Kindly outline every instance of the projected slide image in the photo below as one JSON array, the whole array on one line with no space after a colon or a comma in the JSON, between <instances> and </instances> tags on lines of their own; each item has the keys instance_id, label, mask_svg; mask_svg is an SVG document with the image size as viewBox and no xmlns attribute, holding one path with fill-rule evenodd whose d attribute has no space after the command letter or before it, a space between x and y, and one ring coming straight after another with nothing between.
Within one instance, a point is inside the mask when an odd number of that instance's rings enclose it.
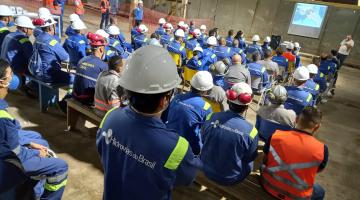
<instances>
[{"instance_id":1,"label":"projected slide image","mask_svg":"<svg viewBox=\"0 0 360 200\"><path fill-rule=\"evenodd\" d=\"M292 24L317 28L320 28L325 17L327 9L327 6L311 4L299 3L297 3L296 6L294 13Z\"/></svg>"}]
</instances>

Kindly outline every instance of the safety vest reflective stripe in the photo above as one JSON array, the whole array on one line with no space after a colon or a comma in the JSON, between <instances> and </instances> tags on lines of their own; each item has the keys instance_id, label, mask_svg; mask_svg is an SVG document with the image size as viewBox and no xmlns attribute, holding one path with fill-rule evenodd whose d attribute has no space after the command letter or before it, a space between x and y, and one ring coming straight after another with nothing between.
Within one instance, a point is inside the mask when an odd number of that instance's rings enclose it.
<instances>
[{"instance_id":1,"label":"safety vest reflective stripe","mask_svg":"<svg viewBox=\"0 0 360 200\"><path fill-rule=\"evenodd\" d=\"M120 100L118 99L108 102L105 102L100 100L96 98L94 99L95 101L95 107L100 110L106 111L111 109L112 107L113 109L113 105L118 104L119 104Z\"/></svg>"},{"instance_id":2,"label":"safety vest reflective stripe","mask_svg":"<svg viewBox=\"0 0 360 200\"><path fill-rule=\"evenodd\" d=\"M319 84L316 84L315 89L315 90L319 90L319 86L320 88Z\"/></svg>"},{"instance_id":3,"label":"safety vest reflective stripe","mask_svg":"<svg viewBox=\"0 0 360 200\"><path fill-rule=\"evenodd\" d=\"M78 76L80 76L86 79L91 80L96 82L97 80L96 79L86 75L79 73L74 73L76 72L72 73Z\"/></svg>"},{"instance_id":4,"label":"safety vest reflective stripe","mask_svg":"<svg viewBox=\"0 0 360 200\"><path fill-rule=\"evenodd\" d=\"M102 128L103 124L110 113L116 109L117 109L117 107L113 107L115 108L110 109L105 115L99 127L100 128Z\"/></svg>"},{"instance_id":5,"label":"safety vest reflective stripe","mask_svg":"<svg viewBox=\"0 0 360 200\"><path fill-rule=\"evenodd\" d=\"M305 190L310 188L313 186L310 186L301 179L294 171L294 170L299 169L303 169L315 167L320 165L320 162L316 161L312 162L301 163L297 163L288 165L284 163L277 153L274 148L270 145L269 151L272 155L274 159L278 164L278 166L275 166L268 168L264 165L262 165L262 169L267 172L270 176L278 181L300 190ZM274 173L281 172L282 172L285 171L296 181L296 183L292 182L292 181L285 178Z\"/></svg>"},{"instance_id":6,"label":"safety vest reflective stripe","mask_svg":"<svg viewBox=\"0 0 360 200\"><path fill-rule=\"evenodd\" d=\"M267 181L262 175L261 177L261 182L273 190L274 190L293 199L300 200L307 200L310 198L304 198L296 196L280 188L275 186Z\"/></svg>"},{"instance_id":7,"label":"safety vest reflective stripe","mask_svg":"<svg viewBox=\"0 0 360 200\"><path fill-rule=\"evenodd\" d=\"M204 110L209 110L207 109L211 108L211 105L207 102L205 100L205 103L203 107Z\"/></svg>"},{"instance_id":8,"label":"safety vest reflective stripe","mask_svg":"<svg viewBox=\"0 0 360 200\"><path fill-rule=\"evenodd\" d=\"M250 133L250 138L253 139L257 136L258 132L258 131L254 126Z\"/></svg>"},{"instance_id":9,"label":"safety vest reflective stripe","mask_svg":"<svg viewBox=\"0 0 360 200\"><path fill-rule=\"evenodd\" d=\"M323 73L320 73L320 76L321 78L325 76L324 75Z\"/></svg>"},{"instance_id":10,"label":"safety vest reflective stripe","mask_svg":"<svg viewBox=\"0 0 360 200\"><path fill-rule=\"evenodd\" d=\"M45 189L49 191L53 191L51 192L57 191L66 185L67 181L67 179L63 180L61 183L57 184L51 184L46 182L44 186Z\"/></svg>"},{"instance_id":11,"label":"safety vest reflective stripe","mask_svg":"<svg viewBox=\"0 0 360 200\"><path fill-rule=\"evenodd\" d=\"M172 170L176 170L182 161L186 154L188 150L189 144L187 140L180 136L179 137L178 142L170 155L164 166L166 168Z\"/></svg>"},{"instance_id":12,"label":"safety vest reflective stripe","mask_svg":"<svg viewBox=\"0 0 360 200\"><path fill-rule=\"evenodd\" d=\"M49 45L54 46L58 43L58 41L54 39L50 41L49 44Z\"/></svg>"},{"instance_id":13,"label":"safety vest reflective stripe","mask_svg":"<svg viewBox=\"0 0 360 200\"><path fill-rule=\"evenodd\" d=\"M30 42L31 41L27 38L23 38L18 41L22 44L26 42Z\"/></svg>"},{"instance_id":14,"label":"safety vest reflective stripe","mask_svg":"<svg viewBox=\"0 0 360 200\"><path fill-rule=\"evenodd\" d=\"M8 27L3 27L1 28L0 29L0 33L2 33L6 31L9 31Z\"/></svg>"}]
</instances>

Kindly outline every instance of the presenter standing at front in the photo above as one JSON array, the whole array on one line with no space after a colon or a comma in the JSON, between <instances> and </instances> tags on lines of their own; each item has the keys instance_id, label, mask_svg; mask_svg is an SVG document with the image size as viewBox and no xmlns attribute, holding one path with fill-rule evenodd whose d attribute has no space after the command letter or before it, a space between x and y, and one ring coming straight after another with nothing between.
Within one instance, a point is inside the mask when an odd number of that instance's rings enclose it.
<instances>
[{"instance_id":1,"label":"presenter standing at front","mask_svg":"<svg viewBox=\"0 0 360 200\"><path fill-rule=\"evenodd\" d=\"M335 75L335 83L334 83L335 85L338 77L338 72L342 66L345 60L350 53L351 50L354 46L354 42L352 38L352 35L347 35L345 39L340 43L340 46L338 52L337 58L338 58L340 62L339 66L337 66L337 71Z\"/></svg>"}]
</instances>

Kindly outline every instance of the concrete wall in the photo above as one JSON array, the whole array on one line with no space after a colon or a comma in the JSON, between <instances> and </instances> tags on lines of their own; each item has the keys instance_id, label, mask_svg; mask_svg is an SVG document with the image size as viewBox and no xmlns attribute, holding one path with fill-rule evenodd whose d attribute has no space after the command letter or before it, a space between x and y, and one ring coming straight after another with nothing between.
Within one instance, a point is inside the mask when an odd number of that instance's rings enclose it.
<instances>
[{"instance_id":1,"label":"concrete wall","mask_svg":"<svg viewBox=\"0 0 360 200\"><path fill-rule=\"evenodd\" d=\"M282 35L283 40L299 41L302 46L302 51L307 53L318 54L324 51L328 51L332 48L337 48L341 40L348 34L352 34L354 38L355 46L346 62L355 65L360 65L360 9L355 10L330 6L326 17L323 31L320 35L320 39L316 39L286 34L288 29L294 8L296 2L287 0L189 0L191 3L188 8L187 18L204 18L213 19L216 27L220 28L222 34L226 34L228 29L243 30L248 37L256 33L262 37L273 34Z\"/></svg>"}]
</instances>

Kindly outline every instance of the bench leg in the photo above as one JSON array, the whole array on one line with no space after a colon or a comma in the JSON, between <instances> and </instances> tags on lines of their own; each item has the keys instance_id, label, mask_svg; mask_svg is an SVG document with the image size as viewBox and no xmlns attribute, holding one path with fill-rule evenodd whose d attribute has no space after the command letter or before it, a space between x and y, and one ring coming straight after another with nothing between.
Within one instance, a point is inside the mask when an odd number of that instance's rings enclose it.
<instances>
[{"instance_id":1,"label":"bench leg","mask_svg":"<svg viewBox=\"0 0 360 200\"><path fill-rule=\"evenodd\" d=\"M42 112L46 112L49 105L51 105L57 103L59 99L59 92L58 88L54 89L51 89L47 87L40 84L39 85L39 92L40 110Z\"/></svg>"},{"instance_id":2,"label":"bench leg","mask_svg":"<svg viewBox=\"0 0 360 200\"><path fill-rule=\"evenodd\" d=\"M67 129L68 131L73 130L77 129L76 128L76 125L78 121L80 116L79 112L72 108L68 106L67 107Z\"/></svg>"}]
</instances>

